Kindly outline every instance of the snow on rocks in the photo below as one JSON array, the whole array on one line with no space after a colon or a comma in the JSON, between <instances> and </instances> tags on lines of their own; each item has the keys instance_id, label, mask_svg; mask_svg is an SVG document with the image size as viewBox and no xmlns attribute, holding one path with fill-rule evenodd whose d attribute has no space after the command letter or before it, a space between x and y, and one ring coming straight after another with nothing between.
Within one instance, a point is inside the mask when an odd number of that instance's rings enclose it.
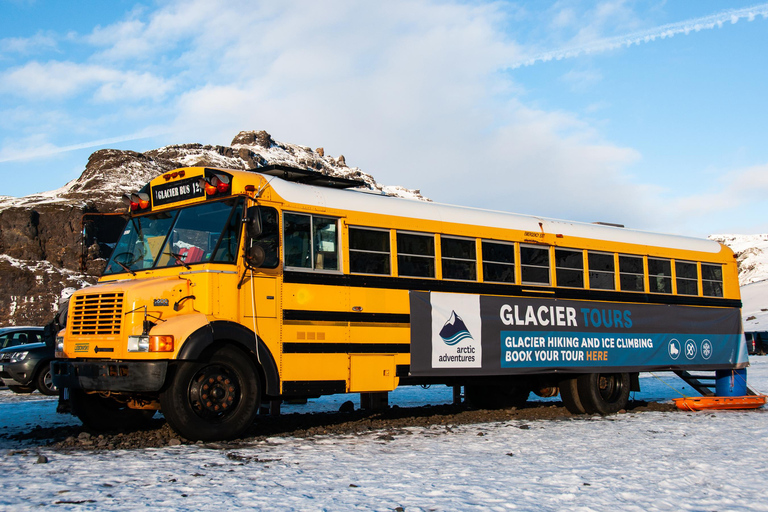
<instances>
[{"instance_id":1,"label":"snow on rocks","mask_svg":"<svg viewBox=\"0 0 768 512\"><path fill-rule=\"evenodd\" d=\"M726 235L711 235L707 238L721 243L729 247L736 255L739 267L739 280L741 286L761 281L768 279L768 234L742 235L724 234Z\"/></svg>"}]
</instances>

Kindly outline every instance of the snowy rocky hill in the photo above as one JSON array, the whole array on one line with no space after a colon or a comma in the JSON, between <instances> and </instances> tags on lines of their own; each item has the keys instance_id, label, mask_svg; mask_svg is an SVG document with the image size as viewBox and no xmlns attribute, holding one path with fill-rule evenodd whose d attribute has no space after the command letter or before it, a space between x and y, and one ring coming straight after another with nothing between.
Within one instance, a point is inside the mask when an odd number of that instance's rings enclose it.
<instances>
[{"instance_id":1,"label":"snowy rocky hill","mask_svg":"<svg viewBox=\"0 0 768 512\"><path fill-rule=\"evenodd\" d=\"M275 141L266 131L243 131L234 138L230 146L216 146L197 144L172 145L142 153L109 149L97 151L91 155L81 176L59 189L20 198L0 196L0 290L0 325L43 324L49 320L57 308L62 293L94 282L104 267L109 248L95 244L82 250L81 235L85 229L94 240L103 240L107 231L114 230L118 219L100 214L122 212L125 208L121 200L122 194L134 192L157 175L172 169L185 166L202 166L235 169L252 169L271 164L282 164L313 170L323 174L363 180L370 188L385 194L414 199L427 200L418 191L396 186L384 186L359 168L348 166L343 155L335 157L325 154L323 148L312 149L306 146Z\"/></svg>"},{"instance_id":2,"label":"snowy rocky hill","mask_svg":"<svg viewBox=\"0 0 768 512\"><path fill-rule=\"evenodd\" d=\"M742 313L744 324L744 329L748 331L768 331L768 233L759 235L712 235L708 238L724 244L731 248L735 253L739 267L739 279L741 287L743 304Z\"/></svg>"},{"instance_id":3,"label":"snowy rocky hill","mask_svg":"<svg viewBox=\"0 0 768 512\"><path fill-rule=\"evenodd\" d=\"M707 238L721 243L732 249L736 255L739 268L739 277L740 285L743 286L768 279L768 234L761 234L757 235L711 235Z\"/></svg>"}]
</instances>

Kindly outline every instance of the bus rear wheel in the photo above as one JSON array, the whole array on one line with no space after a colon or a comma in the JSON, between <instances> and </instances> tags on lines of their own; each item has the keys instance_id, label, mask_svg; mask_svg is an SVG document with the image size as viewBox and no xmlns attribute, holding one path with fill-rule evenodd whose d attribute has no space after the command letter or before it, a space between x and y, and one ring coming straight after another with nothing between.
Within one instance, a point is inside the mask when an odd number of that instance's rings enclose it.
<instances>
[{"instance_id":1,"label":"bus rear wheel","mask_svg":"<svg viewBox=\"0 0 768 512\"><path fill-rule=\"evenodd\" d=\"M606 415L616 413L626 408L629 400L630 388L630 377L628 373L593 373L580 375L577 382L578 396L584 408L586 413Z\"/></svg>"},{"instance_id":2,"label":"bus rear wheel","mask_svg":"<svg viewBox=\"0 0 768 512\"><path fill-rule=\"evenodd\" d=\"M255 365L242 351L232 346L224 346L202 361L181 363L177 368L169 386L160 394L161 410L170 426L186 439L207 441L230 439L241 436L254 421L260 404L261 388Z\"/></svg>"},{"instance_id":3,"label":"bus rear wheel","mask_svg":"<svg viewBox=\"0 0 768 512\"><path fill-rule=\"evenodd\" d=\"M572 377L570 378L564 379L559 382L559 390L562 401L568 411L573 414L585 414L586 411L581 401L578 390L578 377Z\"/></svg>"}]
</instances>

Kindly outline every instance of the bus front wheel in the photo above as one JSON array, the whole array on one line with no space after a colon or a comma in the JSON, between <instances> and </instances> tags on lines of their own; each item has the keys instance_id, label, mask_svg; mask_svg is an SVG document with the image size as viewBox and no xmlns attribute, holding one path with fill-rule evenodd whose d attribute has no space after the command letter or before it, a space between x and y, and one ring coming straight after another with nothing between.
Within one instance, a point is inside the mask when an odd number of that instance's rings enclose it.
<instances>
[{"instance_id":1,"label":"bus front wheel","mask_svg":"<svg viewBox=\"0 0 768 512\"><path fill-rule=\"evenodd\" d=\"M580 375L577 382L578 396L584 408L586 413L606 415L616 413L626 408L629 400L630 388L630 377L628 373L593 373Z\"/></svg>"},{"instance_id":2,"label":"bus front wheel","mask_svg":"<svg viewBox=\"0 0 768 512\"><path fill-rule=\"evenodd\" d=\"M260 405L260 383L255 365L242 351L232 346L224 346L203 361L182 363L177 367L170 383L160 395L161 410L170 426L186 439L207 441L230 439L241 436L254 421Z\"/></svg>"}]
</instances>

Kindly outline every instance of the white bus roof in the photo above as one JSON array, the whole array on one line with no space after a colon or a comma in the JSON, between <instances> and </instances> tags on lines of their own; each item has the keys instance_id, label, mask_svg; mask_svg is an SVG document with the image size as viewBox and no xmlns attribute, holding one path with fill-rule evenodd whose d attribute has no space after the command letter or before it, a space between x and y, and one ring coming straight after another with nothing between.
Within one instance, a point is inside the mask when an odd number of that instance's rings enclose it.
<instances>
[{"instance_id":1,"label":"white bus roof","mask_svg":"<svg viewBox=\"0 0 768 512\"><path fill-rule=\"evenodd\" d=\"M320 207L413 218L452 223L539 232L582 238L666 248L704 252L715 254L721 252L721 245L715 241L675 235L654 233L604 225L562 220L452 205L381 195L359 190L349 189L343 190L293 183L274 176L264 176L276 193L286 201Z\"/></svg>"}]
</instances>

